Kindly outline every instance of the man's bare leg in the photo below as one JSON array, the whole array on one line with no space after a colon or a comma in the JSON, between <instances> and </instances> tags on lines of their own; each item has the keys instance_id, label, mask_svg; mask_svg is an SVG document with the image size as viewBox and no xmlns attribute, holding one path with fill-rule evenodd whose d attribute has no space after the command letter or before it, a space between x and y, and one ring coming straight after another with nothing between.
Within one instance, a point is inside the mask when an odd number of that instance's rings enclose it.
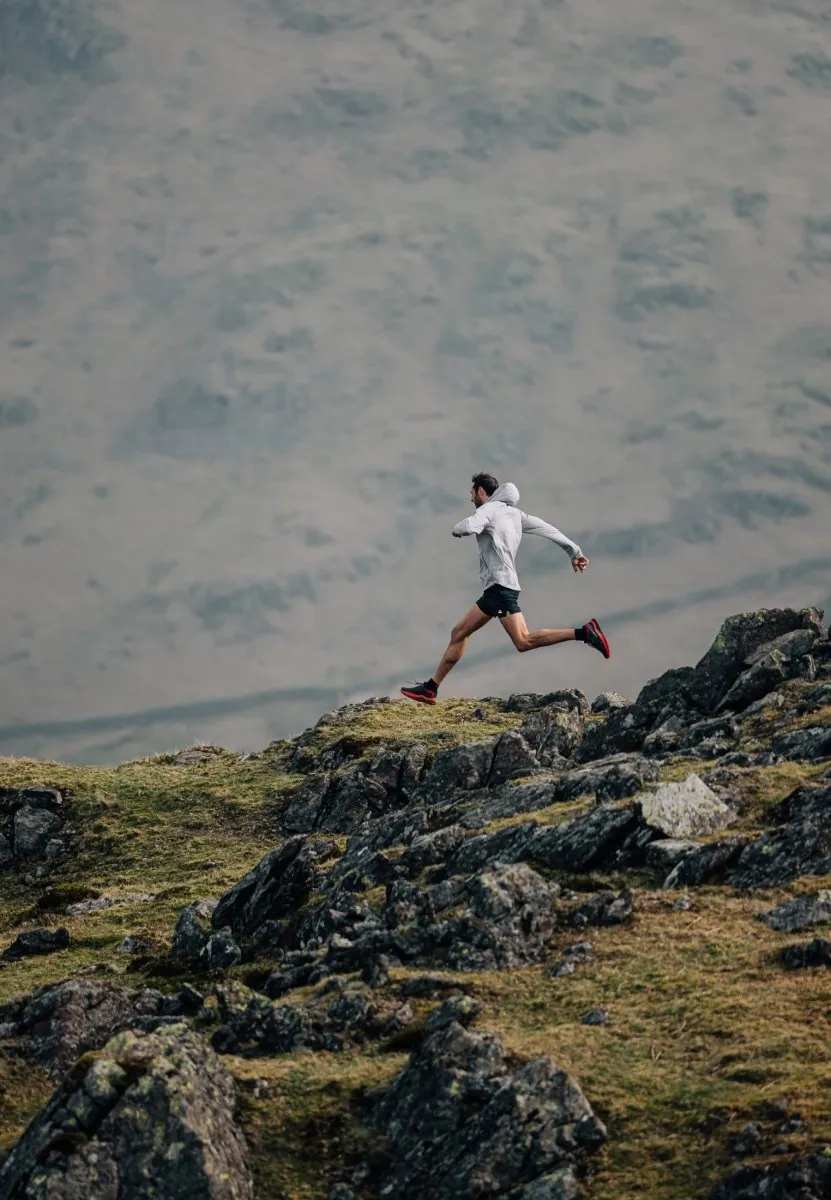
<instances>
[{"instance_id":1,"label":"man's bare leg","mask_svg":"<svg viewBox=\"0 0 831 1200\"><path fill-rule=\"evenodd\" d=\"M436 704L439 685L464 654L469 637L489 622L492 618L481 610L478 605L474 605L454 627L451 633L451 639L433 678L422 683L407 686L400 689L402 694L409 699L432 705Z\"/></svg>"},{"instance_id":2,"label":"man's bare leg","mask_svg":"<svg viewBox=\"0 0 831 1200\"><path fill-rule=\"evenodd\" d=\"M529 631L524 614L520 612L506 615L500 618L502 624L518 651L523 652L568 641L576 640L575 629L544 629Z\"/></svg>"},{"instance_id":3,"label":"man's bare leg","mask_svg":"<svg viewBox=\"0 0 831 1200\"><path fill-rule=\"evenodd\" d=\"M473 605L461 620L456 624L451 632L451 639L433 676L435 683L440 685L452 669L464 655L469 638L472 634L486 625L492 618L481 610L477 605Z\"/></svg>"}]
</instances>

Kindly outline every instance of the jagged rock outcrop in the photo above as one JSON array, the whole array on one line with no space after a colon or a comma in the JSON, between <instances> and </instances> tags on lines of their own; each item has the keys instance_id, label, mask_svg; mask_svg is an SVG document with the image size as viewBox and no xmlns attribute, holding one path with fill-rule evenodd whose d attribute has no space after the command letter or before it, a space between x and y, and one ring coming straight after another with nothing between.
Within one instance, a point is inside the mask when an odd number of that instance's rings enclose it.
<instances>
[{"instance_id":1,"label":"jagged rock outcrop","mask_svg":"<svg viewBox=\"0 0 831 1200\"><path fill-rule=\"evenodd\" d=\"M650 750L665 753L683 744L683 731L723 708L743 708L772 690L785 679L813 674L807 651L819 644L827 645L827 633L820 610L809 608L801 610L775 609L731 616L723 624L712 645L695 667L674 668L646 684L632 704L612 709L605 720L586 730L576 756L586 762L610 753L641 750L652 733L663 728L664 738L654 740Z\"/></svg>"},{"instance_id":2,"label":"jagged rock outcrop","mask_svg":"<svg viewBox=\"0 0 831 1200\"><path fill-rule=\"evenodd\" d=\"M474 1196L513 1197L517 1200L533 1200L547 1196L576 1197L576 1170L580 1161L600 1148L607 1133L578 1086L545 1057L511 1070L500 1043L493 1035L472 1033L453 1022L426 1039L413 1054L407 1066L377 1098L370 1108L369 1119L390 1147L384 1164L375 1168L381 1194L419 1200L441 1196L451 1200Z\"/></svg>"},{"instance_id":3,"label":"jagged rock outcrop","mask_svg":"<svg viewBox=\"0 0 831 1200\"><path fill-rule=\"evenodd\" d=\"M308 900L314 885L318 869L318 860L313 847L302 835L287 840L283 845L267 854L257 866L220 898L211 916L212 928L217 930L229 927L238 938L259 932L266 922L275 923L286 922L292 919Z\"/></svg>"},{"instance_id":4,"label":"jagged rock outcrop","mask_svg":"<svg viewBox=\"0 0 831 1200\"><path fill-rule=\"evenodd\" d=\"M198 958L204 949L211 935L211 918L216 908L217 901L203 898L188 905L181 912L175 927L171 952L171 958L185 961Z\"/></svg>"},{"instance_id":5,"label":"jagged rock outcrop","mask_svg":"<svg viewBox=\"0 0 831 1200\"><path fill-rule=\"evenodd\" d=\"M725 875L725 882L732 886L742 888L779 886L805 875L823 875L831 873L831 837L829 833L829 817L831 813L831 784L813 788L799 788L789 795L779 806L777 815L786 823L764 834L744 848L735 864Z\"/></svg>"},{"instance_id":6,"label":"jagged rock outcrop","mask_svg":"<svg viewBox=\"0 0 831 1200\"><path fill-rule=\"evenodd\" d=\"M234 1120L234 1092L232 1078L200 1036L179 1024L154 1034L119 1033L96 1056L82 1058L10 1151L0 1167L0 1193L8 1200L74 1200L78 1197L112 1200L164 1196L166 1200L251 1200L253 1190L245 1142Z\"/></svg>"},{"instance_id":7,"label":"jagged rock outcrop","mask_svg":"<svg viewBox=\"0 0 831 1200\"><path fill-rule=\"evenodd\" d=\"M303 1004L280 1004L240 984L221 985L217 990L221 1025L213 1035L212 1044L218 1052L240 1054L287 1053L302 1050L340 1051L368 1040L388 1037L404 1028L414 1019L412 1009L406 1001L379 999L377 993L362 983L346 983L334 978L319 989L315 997Z\"/></svg>"},{"instance_id":8,"label":"jagged rock outcrop","mask_svg":"<svg viewBox=\"0 0 831 1200\"><path fill-rule=\"evenodd\" d=\"M795 632L812 631L817 637L824 638L828 635L822 621L822 613L813 607L800 610L786 609L772 609L734 615L725 620L712 645L697 664L687 686L689 697L704 711L713 711L728 694L745 667L750 669L768 655L789 644L780 640ZM803 643L805 654L813 643L812 639Z\"/></svg>"},{"instance_id":9,"label":"jagged rock outcrop","mask_svg":"<svg viewBox=\"0 0 831 1200\"><path fill-rule=\"evenodd\" d=\"M117 1032L126 1028L152 1030L166 1023L173 1023L201 1007L202 997L196 990L186 985L178 994L166 996L154 989L131 989L111 982L90 978L68 980L41 988L28 996L20 997L0 1007L0 1036L7 1038L25 1038L32 1057L55 1073L63 1072L83 1053L99 1049Z\"/></svg>"},{"instance_id":10,"label":"jagged rock outcrop","mask_svg":"<svg viewBox=\"0 0 831 1200\"><path fill-rule=\"evenodd\" d=\"M401 880L388 887L386 902L374 924L363 913L362 928L355 938L330 939L326 962L332 971L352 971L381 954L390 956L391 961L443 967L450 970L475 970L504 969L541 958L555 923L555 902L559 892L525 864L500 864L477 873L460 883L459 893L444 897L456 904L466 901L465 911L442 920L434 905L435 890L424 890Z\"/></svg>"}]
</instances>

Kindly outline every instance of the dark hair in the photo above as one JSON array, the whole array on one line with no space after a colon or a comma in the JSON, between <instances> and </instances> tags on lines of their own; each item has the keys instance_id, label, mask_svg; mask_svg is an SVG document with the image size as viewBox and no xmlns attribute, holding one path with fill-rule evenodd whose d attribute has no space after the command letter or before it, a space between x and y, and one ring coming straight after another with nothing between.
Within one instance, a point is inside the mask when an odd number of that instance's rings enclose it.
<instances>
[{"instance_id":1,"label":"dark hair","mask_svg":"<svg viewBox=\"0 0 831 1200\"><path fill-rule=\"evenodd\" d=\"M481 487L490 498L498 487L498 480L492 475L486 472L479 472L473 475L472 480L473 487L477 489Z\"/></svg>"}]
</instances>

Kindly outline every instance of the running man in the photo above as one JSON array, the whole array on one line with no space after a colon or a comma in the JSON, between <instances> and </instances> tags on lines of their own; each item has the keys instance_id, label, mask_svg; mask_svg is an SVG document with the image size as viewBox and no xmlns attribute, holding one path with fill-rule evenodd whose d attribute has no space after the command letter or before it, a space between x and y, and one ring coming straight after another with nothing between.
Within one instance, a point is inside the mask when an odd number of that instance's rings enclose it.
<instances>
[{"instance_id":1,"label":"running man","mask_svg":"<svg viewBox=\"0 0 831 1200\"><path fill-rule=\"evenodd\" d=\"M568 641L582 641L609 659L610 644L596 619L592 618L580 628L529 630L518 602L520 586L514 561L524 533L542 536L562 547L569 554L574 572L584 572L590 563L579 546L550 524L518 509L519 493L513 482L500 486L492 475L482 472L473 476L470 497L476 511L453 528L452 535L457 538L476 534L479 549L482 596L452 630L450 642L433 677L420 684L400 688L406 698L435 705L440 684L464 654L469 637L497 616L518 651L523 652Z\"/></svg>"}]
</instances>

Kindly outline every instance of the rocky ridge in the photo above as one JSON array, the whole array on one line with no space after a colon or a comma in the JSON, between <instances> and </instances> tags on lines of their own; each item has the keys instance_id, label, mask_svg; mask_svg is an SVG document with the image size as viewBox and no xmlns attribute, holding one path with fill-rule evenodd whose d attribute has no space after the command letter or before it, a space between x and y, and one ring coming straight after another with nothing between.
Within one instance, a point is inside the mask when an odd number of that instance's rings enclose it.
<instances>
[{"instance_id":1,"label":"rocky ridge","mask_svg":"<svg viewBox=\"0 0 831 1200\"><path fill-rule=\"evenodd\" d=\"M599 1110L579 1071L558 1064L558 1053L520 1053L490 1027L514 977L569 989L601 968L610 936L626 937L658 911L681 913L709 898L772 898L753 914L758 937L819 930L812 941L777 945L757 969L782 979L831 965L829 890L821 885L831 873L831 643L819 609L769 610L730 617L696 666L668 670L630 701L610 693L589 701L577 689L483 701L469 713L466 727L489 732L443 745L395 723L402 706L377 698L323 715L315 727L254 757L286 783L264 807L270 849L230 886L187 900L166 929L122 939L128 973L105 964L49 981L0 1005L0 1045L58 1079L58 1091L9 1149L0 1170L11 1197L67 1196L95 1185L103 1196L144 1196L142 1179L152 1168L163 1196L183 1195L178 1165L153 1160L153 1136L184 1139L193 1176L205 1197L268 1195L248 1161L253 1126L234 1108L252 1068L269 1072L298 1054L396 1065L375 1086L351 1092L342 1114L346 1131L317 1178L316 1193L334 1198L502 1196L520 1200L602 1195L604 1166L626 1129ZM800 1145L779 1141L758 1121L759 1134L731 1141L718 1171L685 1194L726 1198L829 1196L828 1145L803 1122ZM9 877L54 896L89 834L72 814L74 799L56 788L8 787L1 790ZM31 955L68 952L75 922L118 905L101 896L65 905L59 930L23 928L6 949L7 973ZM582 1007L580 1026L615 1031L614 1004ZM196 769L215 754L208 749L175 757L172 769ZM45 839L66 826L59 855Z\"/></svg>"}]
</instances>

